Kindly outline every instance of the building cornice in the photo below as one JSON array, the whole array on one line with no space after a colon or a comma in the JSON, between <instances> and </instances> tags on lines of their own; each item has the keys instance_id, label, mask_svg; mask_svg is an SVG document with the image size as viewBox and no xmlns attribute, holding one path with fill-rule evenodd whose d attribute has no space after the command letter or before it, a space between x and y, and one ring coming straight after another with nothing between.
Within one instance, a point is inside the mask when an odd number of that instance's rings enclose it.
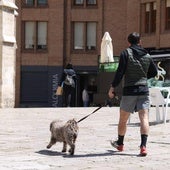
<instances>
[{"instance_id":1,"label":"building cornice","mask_svg":"<svg viewBox=\"0 0 170 170\"><path fill-rule=\"evenodd\" d=\"M15 3L4 0L1 0L0 3L0 7L6 7L16 10L14 9L18 9L18 8L15 4Z\"/></svg>"}]
</instances>

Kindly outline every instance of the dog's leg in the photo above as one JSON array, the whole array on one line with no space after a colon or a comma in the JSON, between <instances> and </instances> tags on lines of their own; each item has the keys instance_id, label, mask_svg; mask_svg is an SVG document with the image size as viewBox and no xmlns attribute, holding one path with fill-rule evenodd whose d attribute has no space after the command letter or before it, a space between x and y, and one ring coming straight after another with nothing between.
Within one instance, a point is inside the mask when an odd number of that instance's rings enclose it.
<instances>
[{"instance_id":1,"label":"dog's leg","mask_svg":"<svg viewBox=\"0 0 170 170\"><path fill-rule=\"evenodd\" d=\"M75 144L77 137L76 133L75 135L74 133L73 140L74 145Z\"/></svg>"},{"instance_id":2,"label":"dog's leg","mask_svg":"<svg viewBox=\"0 0 170 170\"><path fill-rule=\"evenodd\" d=\"M65 140L63 143L63 147L62 152L66 152L67 150L67 144Z\"/></svg>"},{"instance_id":3,"label":"dog's leg","mask_svg":"<svg viewBox=\"0 0 170 170\"><path fill-rule=\"evenodd\" d=\"M52 147L51 146L55 144L56 143L56 139L53 137L52 136L50 142L47 146L48 149Z\"/></svg>"},{"instance_id":4,"label":"dog's leg","mask_svg":"<svg viewBox=\"0 0 170 170\"><path fill-rule=\"evenodd\" d=\"M75 148L75 144L71 144L73 145L70 145L70 150L69 148L70 155L74 155Z\"/></svg>"},{"instance_id":5,"label":"dog's leg","mask_svg":"<svg viewBox=\"0 0 170 170\"><path fill-rule=\"evenodd\" d=\"M77 136L78 135L73 135L73 139L71 143L70 144L70 150L69 151L71 155L74 155L75 148L75 144Z\"/></svg>"},{"instance_id":6,"label":"dog's leg","mask_svg":"<svg viewBox=\"0 0 170 170\"><path fill-rule=\"evenodd\" d=\"M70 147L69 151L70 153L70 155L74 155L75 147L75 143L73 141L72 139L72 141L68 141L68 143Z\"/></svg>"}]
</instances>

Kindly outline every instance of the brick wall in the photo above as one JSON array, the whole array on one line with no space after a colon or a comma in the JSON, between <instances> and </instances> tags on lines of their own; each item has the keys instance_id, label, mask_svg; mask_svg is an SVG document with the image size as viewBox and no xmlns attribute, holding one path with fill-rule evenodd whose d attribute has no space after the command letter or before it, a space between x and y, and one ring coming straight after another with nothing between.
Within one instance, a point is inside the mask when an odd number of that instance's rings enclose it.
<instances>
[{"instance_id":1,"label":"brick wall","mask_svg":"<svg viewBox=\"0 0 170 170\"><path fill-rule=\"evenodd\" d=\"M98 57L100 54L100 47L102 38L105 32L108 31L112 39L113 45L113 51L115 56L119 56L121 51L128 46L127 39L128 34L135 31L140 33L141 29L141 14L140 7L141 3L151 2L151 0L97 0L97 7L89 8L76 8L72 6L72 0L48 0L48 8L21 8L21 0L16 0L17 3L19 15L17 18L17 43L18 47L17 51L16 70L16 102L18 106L20 99L20 90L21 78L20 76L22 72L21 67L27 67L27 66L35 68L36 67L59 67L55 70L61 70L64 64L71 61L73 65L81 70L88 67L96 68L98 64ZM23 29L22 24L23 21L48 21L48 51L43 53L30 52L26 52L22 50L22 40L23 42L22 29ZM93 21L97 22L97 47L96 51L92 52L76 52L72 50L72 21ZM164 26L165 12L163 6L166 0L157 0L157 30L155 34L142 35L142 45L146 48L170 48L169 41L170 37L169 33L164 31ZM53 74L60 74L60 72L57 72Z\"/></svg>"}]
</instances>

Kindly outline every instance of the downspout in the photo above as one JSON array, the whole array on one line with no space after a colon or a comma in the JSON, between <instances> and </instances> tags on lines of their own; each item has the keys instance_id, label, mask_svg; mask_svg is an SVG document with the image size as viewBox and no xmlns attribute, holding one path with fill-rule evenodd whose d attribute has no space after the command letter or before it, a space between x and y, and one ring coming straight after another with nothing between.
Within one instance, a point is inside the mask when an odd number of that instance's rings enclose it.
<instances>
[{"instance_id":1,"label":"downspout","mask_svg":"<svg viewBox=\"0 0 170 170\"><path fill-rule=\"evenodd\" d=\"M104 34L104 27L105 23L103 22L105 22L104 17L104 11L105 9L104 0L102 0L102 7L101 12L102 10L101 15L101 33L100 31L101 35L100 38L101 40ZM97 59L98 63L97 67L98 65L98 70L99 68L100 58L101 54L100 52L102 51L100 49L98 56L98 61ZM101 44L100 43L100 45L101 45Z\"/></svg>"},{"instance_id":2,"label":"downspout","mask_svg":"<svg viewBox=\"0 0 170 170\"><path fill-rule=\"evenodd\" d=\"M64 0L64 4L63 17L63 67L67 66L66 65L66 44L67 46L66 42L66 38L67 34L66 36L67 30L67 0Z\"/></svg>"},{"instance_id":3,"label":"downspout","mask_svg":"<svg viewBox=\"0 0 170 170\"><path fill-rule=\"evenodd\" d=\"M104 0L102 2L102 37L104 34L104 24L105 26L104 21Z\"/></svg>"},{"instance_id":4,"label":"downspout","mask_svg":"<svg viewBox=\"0 0 170 170\"><path fill-rule=\"evenodd\" d=\"M156 13L156 21L157 19L156 26L156 49L159 49L160 47L160 35L161 29L160 31L161 27L161 4L160 0L157 0L156 3L157 4L156 7L157 12Z\"/></svg>"}]
</instances>

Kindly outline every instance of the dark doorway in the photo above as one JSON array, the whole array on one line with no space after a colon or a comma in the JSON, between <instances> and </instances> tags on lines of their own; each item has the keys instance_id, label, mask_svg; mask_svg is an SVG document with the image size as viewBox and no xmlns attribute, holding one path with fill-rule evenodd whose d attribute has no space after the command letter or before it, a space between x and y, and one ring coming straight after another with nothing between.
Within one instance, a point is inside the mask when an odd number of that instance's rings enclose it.
<instances>
[{"instance_id":1,"label":"dark doorway","mask_svg":"<svg viewBox=\"0 0 170 170\"><path fill-rule=\"evenodd\" d=\"M93 96L96 92L97 94L97 74L95 73L84 72L80 72L76 74L78 75L77 85L77 90L76 105L79 107L83 107L82 94L83 89L86 87L87 87L87 92L88 90L90 100L89 105L90 106L94 105L93 104Z\"/></svg>"}]
</instances>

